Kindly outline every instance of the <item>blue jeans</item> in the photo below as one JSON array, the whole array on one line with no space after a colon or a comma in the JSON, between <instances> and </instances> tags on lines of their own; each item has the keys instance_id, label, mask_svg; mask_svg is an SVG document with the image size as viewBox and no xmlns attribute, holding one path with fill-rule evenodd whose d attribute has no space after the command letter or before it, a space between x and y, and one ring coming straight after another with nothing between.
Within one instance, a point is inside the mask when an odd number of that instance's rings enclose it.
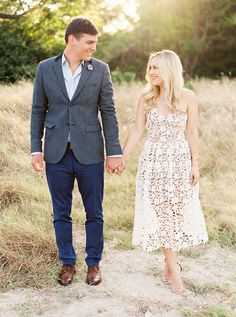
<instances>
[{"instance_id":1,"label":"blue jeans","mask_svg":"<svg viewBox=\"0 0 236 317\"><path fill-rule=\"evenodd\" d=\"M104 239L103 234L103 214L102 205L104 185L104 162L96 164L86 165L79 163L76 159L72 150L67 150L61 161L55 164L50 163L46 163L46 173L48 185L51 195L54 217L54 226L59 257L63 264L68 265L76 265L76 255L72 241L72 220L71 216L72 194L75 178L76 178L86 214L86 221L85 225L86 231L86 251L87 255L85 260L88 266L93 266L98 265L102 255Z\"/></svg>"}]
</instances>

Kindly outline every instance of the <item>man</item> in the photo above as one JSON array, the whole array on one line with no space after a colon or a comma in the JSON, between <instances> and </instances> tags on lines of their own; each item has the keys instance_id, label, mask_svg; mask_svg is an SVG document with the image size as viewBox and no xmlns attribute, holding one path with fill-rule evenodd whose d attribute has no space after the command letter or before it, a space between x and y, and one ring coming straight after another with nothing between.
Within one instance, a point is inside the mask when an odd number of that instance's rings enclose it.
<instances>
[{"instance_id":1,"label":"man","mask_svg":"<svg viewBox=\"0 0 236 317\"><path fill-rule=\"evenodd\" d=\"M72 220L70 216L71 212L73 186L76 178L86 213L86 251L87 255L85 260L88 266L86 282L91 285L98 285L101 281L101 272L99 266L103 249L103 212L102 208L104 171L104 139L106 149L106 171L118 173L123 171L121 147L118 138L118 127L114 105L112 84L108 65L90 56L96 51L99 33L93 22L86 18L74 18L68 25L65 34L66 47L63 53L58 56L41 62L37 69L34 87L31 120L31 144L32 166L36 172L41 172L43 168L43 158L46 162L46 173L48 185L51 195L54 217L54 226L59 257L63 265L57 281L62 285L68 285L73 281L75 274L76 255L72 242ZM45 127L44 152L42 156L42 140L44 132ZM100 111L102 122L102 127L98 116ZM103 127L104 138L101 131Z\"/></svg>"}]
</instances>

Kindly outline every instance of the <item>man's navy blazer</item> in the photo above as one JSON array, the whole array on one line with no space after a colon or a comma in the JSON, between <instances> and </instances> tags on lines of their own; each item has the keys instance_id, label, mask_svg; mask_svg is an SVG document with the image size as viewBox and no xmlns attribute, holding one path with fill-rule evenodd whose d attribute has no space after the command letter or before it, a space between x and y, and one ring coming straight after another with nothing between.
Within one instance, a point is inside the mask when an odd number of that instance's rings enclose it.
<instances>
[{"instance_id":1,"label":"man's navy blazer","mask_svg":"<svg viewBox=\"0 0 236 317\"><path fill-rule=\"evenodd\" d=\"M81 164L94 164L104 161L104 140L107 156L122 154L118 134L118 126L115 109L112 83L108 65L94 58L84 64L80 80L72 100L69 99L66 88L62 68L62 53L59 56L48 59L39 63L36 74L34 87L31 118L31 152L43 152L45 161L49 163L56 163L60 161L65 153L67 147L69 132L74 155ZM42 149L43 145L43 137L44 135L44 150ZM102 123L99 119L99 111L100 113Z\"/></svg>"}]
</instances>

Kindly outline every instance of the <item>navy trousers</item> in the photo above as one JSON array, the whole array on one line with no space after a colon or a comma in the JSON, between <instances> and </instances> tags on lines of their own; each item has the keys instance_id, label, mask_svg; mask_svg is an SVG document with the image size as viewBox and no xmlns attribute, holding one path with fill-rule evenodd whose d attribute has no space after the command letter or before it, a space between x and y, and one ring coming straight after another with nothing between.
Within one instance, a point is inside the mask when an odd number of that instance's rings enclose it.
<instances>
[{"instance_id":1,"label":"navy trousers","mask_svg":"<svg viewBox=\"0 0 236 317\"><path fill-rule=\"evenodd\" d=\"M86 251L87 255L85 260L88 266L93 266L98 265L102 255L104 239L103 234L103 214L102 205L104 185L104 163L85 165L78 162L75 157L72 150L67 150L61 161L55 164L50 163L46 163L46 174L52 201L54 217L54 226L59 257L63 264L68 265L76 265L76 255L72 241L72 220L71 215L72 195L75 179L77 180L78 186L83 202L86 214L86 221L85 225L86 231Z\"/></svg>"}]
</instances>

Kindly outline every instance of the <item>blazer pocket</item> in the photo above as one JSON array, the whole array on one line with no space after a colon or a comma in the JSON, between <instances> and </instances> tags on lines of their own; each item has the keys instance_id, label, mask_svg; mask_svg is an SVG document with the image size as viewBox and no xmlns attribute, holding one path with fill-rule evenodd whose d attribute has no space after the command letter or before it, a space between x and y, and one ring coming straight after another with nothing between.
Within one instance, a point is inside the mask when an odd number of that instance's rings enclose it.
<instances>
[{"instance_id":1,"label":"blazer pocket","mask_svg":"<svg viewBox=\"0 0 236 317\"><path fill-rule=\"evenodd\" d=\"M45 121L44 123L44 127L49 128L53 128L55 125L56 124L51 122Z\"/></svg>"},{"instance_id":2,"label":"blazer pocket","mask_svg":"<svg viewBox=\"0 0 236 317\"><path fill-rule=\"evenodd\" d=\"M84 85L84 88L94 87L98 86L98 83L96 82L92 83L88 83Z\"/></svg>"},{"instance_id":3,"label":"blazer pocket","mask_svg":"<svg viewBox=\"0 0 236 317\"><path fill-rule=\"evenodd\" d=\"M85 127L85 130L87 133L92 132L100 132L101 131L101 127L98 123L97 125L89 125Z\"/></svg>"}]
</instances>

